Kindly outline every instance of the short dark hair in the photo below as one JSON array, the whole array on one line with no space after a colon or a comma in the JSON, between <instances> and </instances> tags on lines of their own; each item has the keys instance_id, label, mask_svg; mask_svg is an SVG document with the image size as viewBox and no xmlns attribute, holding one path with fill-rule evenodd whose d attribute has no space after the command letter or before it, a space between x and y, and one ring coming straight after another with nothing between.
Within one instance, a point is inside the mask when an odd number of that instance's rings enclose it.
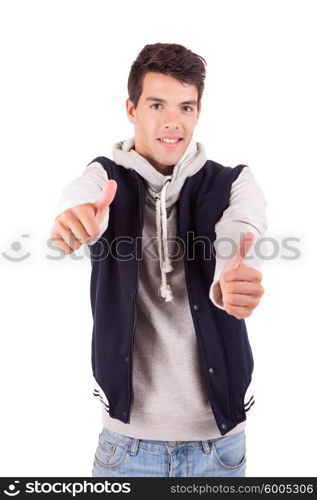
<instances>
[{"instance_id":1,"label":"short dark hair","mask_svg":"<svg viewBox=\"0 0 317 500\"><path fill-rule=\"evenodd\" d=\"M200 103L204 87L204 81L206 74L206 63L205 59L179 44L159 43L149 45L145 45L133 63L131 67L128 79L128 96L136 108L143 89L143 81L144 77L147 72L156 72L171 76L183 83L191 84L196 86L198 90L198 108L200 107Z\"/></svg>"}]
</instances>

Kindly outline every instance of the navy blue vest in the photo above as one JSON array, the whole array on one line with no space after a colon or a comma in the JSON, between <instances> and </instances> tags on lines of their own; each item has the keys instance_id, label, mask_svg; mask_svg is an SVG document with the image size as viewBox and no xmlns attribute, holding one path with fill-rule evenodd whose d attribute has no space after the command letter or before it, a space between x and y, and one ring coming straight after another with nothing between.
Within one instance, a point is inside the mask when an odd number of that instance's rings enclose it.
<instances>
[{"instance_id":1,"label":"navy blue vest","mask_svg":"<svg viewBox=\"0 0 317 500\"><path fill-rule=\"evenodd\" d=\"M209 160L195 175L186 178L178 200L177 236L183 240L185 246L184 259L185 278L190 307L198 343L201 362L206 379L209 399L220 432L223 436L246 418L244 398L253 370L253 357L244 320L235 318L213 304L209 297L210 287L213 281L215 266L215 225L229 205L232 184L246 165L239 165L234 168L224 166ZM92 368L94 377L108 398L110 416L129 424L133 397L133 347L136 318L136 299L139 275L138 265L142 254L142 235L144 216L146 185L144 179L135 171L116 164L108 158L98 157L93 160L101 163L110 179L115 179L118 186L116 195L111 205L108 227L99 240L89 247L92 267L90 292L93 321L92 344ZM209 241L210 251L206 250Z\"/></svg>"}]
</instances>

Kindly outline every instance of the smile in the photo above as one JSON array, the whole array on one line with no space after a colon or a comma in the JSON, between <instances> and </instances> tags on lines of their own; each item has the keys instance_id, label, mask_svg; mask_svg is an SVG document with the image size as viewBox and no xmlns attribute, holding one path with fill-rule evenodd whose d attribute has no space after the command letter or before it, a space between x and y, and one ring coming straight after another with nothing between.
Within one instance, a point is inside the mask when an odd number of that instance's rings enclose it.
<instances>
[{"instance_id":1,"label":"smile","mask_svg":"<svg viewBox=\"0 0 317 500\"><path fill-rule=\"evenodd\" d=\"M158 139L158 140L162 146L168 149L175 149L179 144L182 140L182 138L171 138L165 137Z\"/></svg>"}]
</instances>

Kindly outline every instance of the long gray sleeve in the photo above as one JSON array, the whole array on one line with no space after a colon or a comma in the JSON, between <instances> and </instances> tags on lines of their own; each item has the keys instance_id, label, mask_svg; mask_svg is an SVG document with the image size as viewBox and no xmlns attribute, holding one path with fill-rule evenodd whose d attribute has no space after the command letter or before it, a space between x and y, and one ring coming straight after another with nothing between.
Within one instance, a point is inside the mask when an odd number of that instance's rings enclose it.
<instances>
[{"instance_id":1,"label":"long gray sleeve","mask_svg":"<svg viewBox=\"0 0 317 500\"><path fill-rule=\"evenodd\" d=\"M254 176L249 167L245 167L232 185L229 207L225 210L221 218L215 226L216 238L214 245L216 252L216 263L214 279L210 289L210 300L218 307L223 309L222 295L219 282L219 278L226 262L233 255L235 248L238 248L239 241L242 233L251 232L255 235L254 243L244 260L247 266L260 270L263 263L261 256L266 254L266 245L263 241L256 252L256 244L264 235L267 228L267 223L266 210L267 202L263 192L256 181Z\"/></svg>"},{"instance_id":2,"label":"long gray sleeve","mask_svg":"<svg viewBox=\"0 0 317 500\"><path fill-rule=\"evenodd\" d=\"M54 213L55 218L64 211L81 204L88 203L95 203L100 197L103 189L108 179L107 173L101 165L97 162L93 162L85 168L82 175L72 180L63 190L53 213ZM109 207L101 224L100 225L100 231L97 237L91 238L87 244L92 245L97 241L108 227L109 215L112 207Z\"/></svg>"}]
</instances>

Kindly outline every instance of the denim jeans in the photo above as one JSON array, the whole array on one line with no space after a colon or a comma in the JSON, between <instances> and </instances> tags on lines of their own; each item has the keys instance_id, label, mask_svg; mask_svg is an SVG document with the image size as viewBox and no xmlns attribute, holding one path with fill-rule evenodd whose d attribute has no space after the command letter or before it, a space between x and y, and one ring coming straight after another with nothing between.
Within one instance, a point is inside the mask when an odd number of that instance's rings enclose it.
<instances>
[{"instance_id":1,"label":"denim jeans","mask_svg":"<svg viewBox=\"0 0 317 500\"><path fill-rule=\"evenodd\" d=\"M202 441L165 441L137 439L116 433L103 427L102 431L99 435L98 447L95 454L92 472L92 477L221 477L233 476L238 477L244 477L246 468L246 442L244 430L233 435Z\"/></svg>"}]
</instances>

